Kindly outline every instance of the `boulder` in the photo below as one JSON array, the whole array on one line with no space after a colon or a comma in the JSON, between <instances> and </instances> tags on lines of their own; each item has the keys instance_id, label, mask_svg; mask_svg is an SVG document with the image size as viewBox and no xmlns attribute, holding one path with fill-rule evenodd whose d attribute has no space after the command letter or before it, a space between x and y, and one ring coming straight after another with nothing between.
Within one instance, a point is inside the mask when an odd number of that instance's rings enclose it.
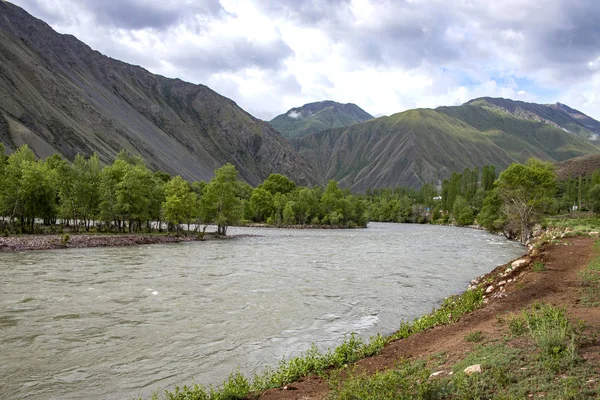
<instances>
[{"instance_id":1,"label":"boulder","mask_svg":"<svg viewBox=\"0 0 600 400\"><path fill-rule=\"evenodd\" d=\"M522 258L513 262L511 265L513 269L519 268L524 266L528 264L528 260L526 258Z\"/></svg>"},{"instance_id":2,"label":"boulder","mask_svg":"<svg viewBox=\"0 0 600 400\"><path fill-rule=\"evenodd\" d=\"M490 285L486 290L485 292L489 294L489 293L493 292L495 288L494 287L493 285Z\"/></svg>"},{"instance_id":3,"label":"boulder","mask_svg":"<svg viewBox=\"0 0 600 400\"><path fill-rule=\"evenodd\" d=\"M472 365L466 368L465 367L464 373L467 375L471 375L475 373L480 373L482 372L482 368L481 364L475 364L477 365Z\"/></svg>"},{"instance_id":4,"label":"boulder","mask_svg":"<svg viewBox=\"0 0 600 400\"><path fill-rule=\"evenodd\" d=\"M430 378L435 377L437 377L445 373L443 372L445 371L439 371L432 373L430 376Z\"/></svg>"}]
</instances>

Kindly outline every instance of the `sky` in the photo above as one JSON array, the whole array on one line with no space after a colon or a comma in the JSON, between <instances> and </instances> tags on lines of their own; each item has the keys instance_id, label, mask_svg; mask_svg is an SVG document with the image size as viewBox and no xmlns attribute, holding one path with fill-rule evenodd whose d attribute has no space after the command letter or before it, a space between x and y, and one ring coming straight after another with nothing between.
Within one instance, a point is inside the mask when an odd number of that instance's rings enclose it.
<instances>
[{"instance_id":1,"label":"sky","mask_svg":"<svg viewBox=\"0 0 600 400\"><path fill-rule=\"evenodd\" d=\"M387 115L413 108L461 104L473 98L488 96L542 103L562 102L600 121L600 0L221 0L10 0L62 33L69 33L106 55L145 68L154 73L207 86L232 100L256 117L267 120L303 104L324 100L356 104L373 115Z\"/></svg>"}]
</instances>

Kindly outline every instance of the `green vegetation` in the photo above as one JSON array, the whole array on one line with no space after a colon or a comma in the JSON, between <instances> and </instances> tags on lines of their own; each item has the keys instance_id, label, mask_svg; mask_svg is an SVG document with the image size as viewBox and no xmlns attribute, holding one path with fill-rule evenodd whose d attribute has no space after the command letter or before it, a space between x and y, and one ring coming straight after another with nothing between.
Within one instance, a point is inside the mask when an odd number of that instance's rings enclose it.
<instances>
[{"instance_id":1,"label":"green vegetation","mask_svg":"<svg viewBox=\"0 0 600 400\"><path fill-rule=\"evenodd\" d=\"M417 189L425 183L433 182L438 183L454 171L477 168L486 165L494 165L499 170L506 169L512 162L523 163L530 157L553 161L560 161L587 154L598 153L598 147L587 139L591 132L581 137L573 134L573 126L563 124L559 116L585 130L584 126L566 112L541 105L530 113L511 113L512 108L525 106L509 100L504 104L496 104L498 99L480 99L463 105L454 107L440 107L436 109L415 109L343 128L328 130L293 140L294 146L320 175L343 182L356 192L375 187L379 188L401 186ZM559 126L551 125L554 120ZM561 127L570 130L565 132Z\"/></svg>"},{"instance_id":2,"label":"green vegetation","mask_svg":"<svg viewBox=\"0 0 600 400\"><path fill-rule=\"evenodd\" d=\"M590 262L585 270L580 273L582 289L582 294L581 303L588 307L595 307L600 306L600 241L596 241L594 245L594 257Z\"/></svg>"},{"instance_id":3,"label":"green vegetation","mask_svg":"<svg viewBox=\"0 0 600 400\"><path fill-rule=\"evenodd\" d=\"M329 129L349 126L372 119L373 117L357 106L353 104L342 104L331 101L320 102L307 104L301 107L292 109L285 114L279 115L268 123L286 138L297 138Z\"/></svg>"},{"instance_id":4,"label":"green vegetation","mask_svg":"<svg viewBox=\"0 0 600 400\"><path fill-rule=\"evenodd\" d=\"M437 326L448 324L458 321L461 317L468 313L473 311L478 308L483 304L483 288L471 289L460 295L451 296L443 301L442 305L437 309L432 311L431 313L415 319L411 322L403 321L400 326L400 329L391 337L394 339L403 339L411 336L415 334Z\"/></svg>"},{"instance_id":5,"label":"green vegetation","mask_svg":"<svg viewBox=\"0 0 600 400\"><path fill-rule=\"evenodd\" d=\"M482 341L484 339L483 335L481 331L473 331L475 332L471 332L465 336L465 341L470 342L478 343Z\"/></svg>"},{"instance_id":6,"label":"green vegetation","mask_svg":"<svg viewBox=\"0 0 600 400\"><path fill-rule=\"evenodd\" d=\"M534 272L542 272L546 270L545 264L539 261L535 261L537 262L533 263L532 268Z\"/></svg>"},{"instance_id":7,"label":"green vegetation","mask_svg":"<svg viewBox=\"0 0 600 400\"><path fill-rule=\"evenodd\" d=\"M230 163L218 169L210 182L188 182L178 176L172 177L161 171L153 173L145 166L141 158L122 152L112 164L101 168L96 154L87 159L77 154L72 164L56 154L44 160L36 160L32 151L25 144L7 158L4 154L4 147L0 148L0 229L8 234L55 232L58 220L73 232L82 230L104 232L162 232L162 222L168 223L168 231L180 235L183 224L189 230L194 223L196 232L204 225L199 236L204 237L207 224L217 224L217 234L226 235L228 226L249 222L266 223L276 226L301 224L326 225L341 227L364 227L368 220L367 205L364 200L341 189L335 181L330 181L326 188L316 187L312 188L300 187L283 175L273 173L255 189L237 179L238 172ZM42 220L46 228L36 225L36 220Z\"/></svg>"},{"instance_id":8,"label":"green vegetation","mask_svg":"<svg viewBox=\"0 0 600 400\"><path fill-rule=\"evenodd\" d=\"M551 399L582 399L595 398L600 395L600 388L595 378L596 372L581 360L577 353L577 347L581 339L577 331L566 318L564 310L548 305L539 304L515 318L523 328L517 336L507 337L501 342L483 343L452 366L447 366L443 374L434 377L430 374L436 370L423 361L403 362L394 369L368 376L350 371L343 380L339 374L330 379L331 399L480 399L498 398L503 399L521 399L542 396ZM467 375L464 371L465 367L480 363L483 372ZM535 348L522 344L523 340L534 344ZM441 363L448 363L443 359Z\"/></svg>"}]
</instances>

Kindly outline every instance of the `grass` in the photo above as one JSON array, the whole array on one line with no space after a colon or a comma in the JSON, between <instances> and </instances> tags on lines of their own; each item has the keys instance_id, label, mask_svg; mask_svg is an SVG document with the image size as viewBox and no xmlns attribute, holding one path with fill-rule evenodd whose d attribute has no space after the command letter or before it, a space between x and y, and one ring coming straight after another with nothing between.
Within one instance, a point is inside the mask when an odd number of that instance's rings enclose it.
<instances>
[{"instance_id":1,"label":"grass","mask_svg":"<svg viewBox=\"0 0 600 400\"><path fill-rule=\"evenodd\" d=\"M580 274L582 290L581 302L584 306L593 307L600 306L600 240L595 242L594 247L594 257L585 269Z\"/></svg>"},{"instance_id":2,"label":"grass","mask_svg":"<svg viewBox=\"0 0 600 400\"><path fill-rule=\"evenodd\" d=\"M351 371L345 380L333 375L330 381L331 392L330 399L354 400L387 399L519 399L533 398L558 399L583 399L598 398L600 392L595 369L577 358L577 333L566 317L564 310L548 305L539 304L516 317L524 328L517 336L507 337L502 341L481 344L463 358L450 364L451 373L446 369L445 374L434 378L430 376L433 371L428 364L422 361L400 363L395 369L368 376ZM472 364L482 364L482 373L468 376L462 371ZM547 362L548 358L561 361L557 363ZM562 333L553 335L555 329ZM527 343L535 344L534 348Z\"/></svg>"},{"instance_id":3,"label":"grass","mask_svg":"<svg viewBox=\"0 0 600 400\"><path fill-rule=\"evenodd\" d=\"M532 266L533 271L536 272L542 272L546 270L544 263L537 261Z\"/></svg>"},{"instance_id":4,"label":"grass","mask_svg":"<svg viewBox=\"0 0 600 400\"><path fill-rule=\"evenodd\" d=\"M569 228L573 235L580 234L587 234L587 233L600 230L600 218L588 213L577 213L575 214L570 214L563 216L551 217L547 217L545 223L550 228L559 228L564 229Z\"/></svg>"},{"instance_id":5,"label":"grass","mask_svg":"<svg viewBox=\"0 0 600 400\"><path fill-rule=\"evenodd\" d=\"M483 288L476 288L478 289L469 290L461 295L451 296L443 301L442 305L437 309L432 311L431 313L415 319L411 322L403 321L398 332L393 335L391 339L402 339L436 326L449 324L458 321L464 315L471 312L480 307L483 303Z\"/></svg>"},{"instance_id":6,"label":"grass","mask_svg":"<svg viewBox=\"0 0 600 400\"><path fill-rule=\"evenodd\" d=\"M269 368L250 380L238 372L231 374L228 380L218 388L199 385L176 387L174 391L166 391L165 395L168 400L226 400L243 399L253 392L259 392L274 388L278 388L295 381L302 377L314 374L322 376L328 371L342 368L360 359L377 354L388 341L380 335L374 336L367 343L353 333L344 343L333 350L329 350L325 353L321 353L314 344L306 353L288 360L282 360L277 368ZM158 393L153 397L158 400Z\"/></svg>"},{"instance_id":7,"label":"grass","mask_svg":"<svg viewBox=\"0 0 600 400\"><path fill-rule=\"evenodd\" d=\"M464 339L468 342L478 343L482 341L484 339L483 335L481 331L474 331L476 332L471 332L466 335Z\"/></svg>"}]
</instances>

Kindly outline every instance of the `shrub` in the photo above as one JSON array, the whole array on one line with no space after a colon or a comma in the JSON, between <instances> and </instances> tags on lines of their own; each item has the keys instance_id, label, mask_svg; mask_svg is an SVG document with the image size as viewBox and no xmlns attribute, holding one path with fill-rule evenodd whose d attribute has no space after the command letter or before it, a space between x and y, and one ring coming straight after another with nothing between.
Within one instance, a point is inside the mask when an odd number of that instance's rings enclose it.
<instances>
[{"instance_id":1,"label":"shrub","mask_svg":"<svg viewBox=\"0 0 600 400\"><path fill-rule=\"evenodd\" d=\"M70 235L69 234L65 234L61 236L61 244L64 246L66 246L70 239Z\"/></svg>"}]
</instances>

